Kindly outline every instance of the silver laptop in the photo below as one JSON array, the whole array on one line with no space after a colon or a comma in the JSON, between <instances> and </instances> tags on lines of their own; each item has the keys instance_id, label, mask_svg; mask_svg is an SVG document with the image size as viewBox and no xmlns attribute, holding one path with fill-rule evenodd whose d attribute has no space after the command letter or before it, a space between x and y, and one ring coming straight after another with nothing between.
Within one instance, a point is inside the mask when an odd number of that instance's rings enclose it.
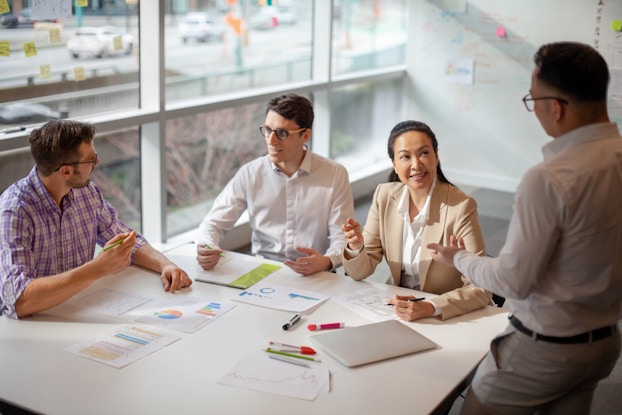
<instances>
[{"instance_id":1,"label":"silver laptop","mask_svg":"<svg viewBox=\"0 0 622 415\"><path fill-rule=\"evenodd\" d=\"M337 330L310 336L311 341L317 345L345 366L353 367L391 358L435 348L436 344L416 331L396 320L389 320L381 322L361 326Z\"/></svg>"}]
</instances>

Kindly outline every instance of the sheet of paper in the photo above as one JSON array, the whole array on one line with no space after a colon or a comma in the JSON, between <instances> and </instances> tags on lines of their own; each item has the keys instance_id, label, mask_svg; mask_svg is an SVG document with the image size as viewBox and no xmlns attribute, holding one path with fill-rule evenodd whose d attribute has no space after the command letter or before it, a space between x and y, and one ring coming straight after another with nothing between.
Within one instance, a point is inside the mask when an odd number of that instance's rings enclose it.
<instances>
[{"instance_id":1,"label":"sheet of paper","mask_svg":"<svg viewBox=\"0 0 622 415\"><path fill-rule=\"evenodd\" d=\"M233 298L233 300L250 304L256 305L288 311L301 312L305 311L321 303L329 298L329 296L318 292L303 290L285 286L278 285L264 280L243 291Z\"/></svg>"},{"instance_id":2,"label":"sheet of paper","mask_svg":"<svg viewBox=\"0 0 622 415\"><path fill-rule=\"evenodd\" d=\"M65 349L67 352L117 368L121 368L154 352L180 339L179 337L160 332L154 331L149 328L134 326L124 326L107 332L97 337L71 346Z\"/></svg>"},{"instance_id":3,"label":"sheet of paper","mask_svg":"<svg viewBox=\"0 0 622 415\"><path fill-rule=\"evenodd\" d=\"M136 321L152 325L164 327L188 333L194 333L200 329L235 307L234 304L215 301L209 301L203 300L193 297L175 297L173 301L167 301L153 308L148 312L136 319Z\"/></svg>"},{"instance_id":4,"label":"sheet of paper","mask_svg":"<svg viewBox=\"0 0 622 415\"><path fill-rule=\"evenodd\" d=\"M332 297L332 300L344 306L357 313L375 321L382 321L392 319L399 319L391 306L387 306L387 294L374 288L370 288L338 296Z\"/></svg>"},{"instance_id":5,"label":"sheet of paper","mask_svg":"<svg viewBox=\"0 0 622 415\"><path fill-rule=\"evenodd\" d=\"M233 286L237 288L247 288L274 272L282 267L279 265L262 262L261 259L247 255L228 251L224 252L217 265L213 270L203 270L197 262L195 248L189 254L188 247L183 247L183 251L174 250L167 254L167 257L187 272L194 280L198 281L223 285Z\"/></svg>"},{"instance_id":6,"label":"sheet of paper","mask_svg":"<svg viewBox=\"0 0 622 415\"><path fill-rule=\"evenodd\" d=\"M116 318L126 319L133 316L131 312L138 309L140 314L144 314L146 305L153 301L151 298L143 297L133 293L127 293L105 288L92 292L81 293L68 300L65 304L67 306L77 308L83 311L90 311Z\"/></svg>"},{"instance_id":7,"label":"sheet of paper","mask_svg":"<svg viewBox=\"0 0 622 415\"><path fill-rule=\"evenodd\" d=\"M223 384L307 400L314 400L329 383L329 370L320 363L311 363L309 368L269 358L269 353L257 352L242 359L228 372L221 377L217 382Z\"/></svg>"}]
</instances>

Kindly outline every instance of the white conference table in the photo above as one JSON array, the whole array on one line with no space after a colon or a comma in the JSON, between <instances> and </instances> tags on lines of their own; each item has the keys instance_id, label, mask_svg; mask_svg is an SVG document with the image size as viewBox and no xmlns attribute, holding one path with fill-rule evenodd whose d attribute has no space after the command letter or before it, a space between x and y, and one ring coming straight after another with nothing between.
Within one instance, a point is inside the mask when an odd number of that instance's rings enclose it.
<instances>
[{"instance_id":1,"label":"white conference table","mask_svg":"<svg viewBox=\"0 0 622 415\"><path fill-rule=\"evenodd\" d=\"M68 346L87 340L128 322L98 314L82 312L69 313L62 306L20 321L0 317L0 401L37 413L65 415L78 414L199 414L212 413L235 414L371 414L395 413L430 414L476 366L488 350L490 340L507 326L507 310L490 307L445 321L431 318L407 324L438 344L437 349L353 368L344 367L318 348L318 356L330 371L330 390L323 390L313 402L220 384L216 381L249 353L266 347L269 341L313 346L308 337L316 332L307 331L307 323L345 322L347 326L369 325L372 321L329 299L302 316L302 320L287 332L281 327L295 313L236 302L235 308L196 332L191 334L160 327L153 328L181 337L178 341L120 369L74 355L65 351ZM284 267L267 278L276 284L328 294L332 296L374 287L391 296L397 293L422 294L398 287L363 281L354 281L347 276L323 272L305 278ZM105 277L87 289L92 291L104 287L120 291L137 293L157 299L172 295L163 291L157 274L132 266L122 273ZM239 293L238 289L195 281L191 287L178 292L175 296L191 296L213 301L229 300ZM194 256L194 246L188 245L180 249Z\"/></svg>"}]
</instances>

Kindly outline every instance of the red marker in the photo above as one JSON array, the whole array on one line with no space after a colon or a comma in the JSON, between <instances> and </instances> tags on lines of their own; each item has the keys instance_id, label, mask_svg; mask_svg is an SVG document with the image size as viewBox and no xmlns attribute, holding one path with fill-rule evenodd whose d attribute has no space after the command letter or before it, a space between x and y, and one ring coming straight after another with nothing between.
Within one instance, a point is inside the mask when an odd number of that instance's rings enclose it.
<instances>
[{"instance_id":1,"label":"red marker","mask_svg":"<svg viewBox=\"0 0 622 415\"><path fill-rule=\"evenodd\" d=\"M314 324L309 324L307 328L312 331L320 330L333 329L341 328L345 327L345 323L330 323L326 324L322 324L318 325Z\"/></svg>"}]
</instances>

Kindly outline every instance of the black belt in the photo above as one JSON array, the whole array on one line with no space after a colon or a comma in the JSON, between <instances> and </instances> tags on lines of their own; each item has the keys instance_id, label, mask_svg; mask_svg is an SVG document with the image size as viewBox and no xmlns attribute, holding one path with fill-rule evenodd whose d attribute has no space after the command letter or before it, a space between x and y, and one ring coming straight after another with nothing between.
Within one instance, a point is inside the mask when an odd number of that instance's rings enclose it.
<instances>
[{"instance_id":1,"label":"black belt","mask_svg":"<svg viewBox=\"0 0 622 415\"><path fill-rule=\"evenodd\" d=\"M615 325L604 327L585 333L568 337L560 337L548 336L536 333L525 327L519 319L513 316L510 316L510 322L517 330L535 339L552 343L569 344L587 343L600 340L608 337L617 331L617 326Z\"/></svg>"}]
</instances>

